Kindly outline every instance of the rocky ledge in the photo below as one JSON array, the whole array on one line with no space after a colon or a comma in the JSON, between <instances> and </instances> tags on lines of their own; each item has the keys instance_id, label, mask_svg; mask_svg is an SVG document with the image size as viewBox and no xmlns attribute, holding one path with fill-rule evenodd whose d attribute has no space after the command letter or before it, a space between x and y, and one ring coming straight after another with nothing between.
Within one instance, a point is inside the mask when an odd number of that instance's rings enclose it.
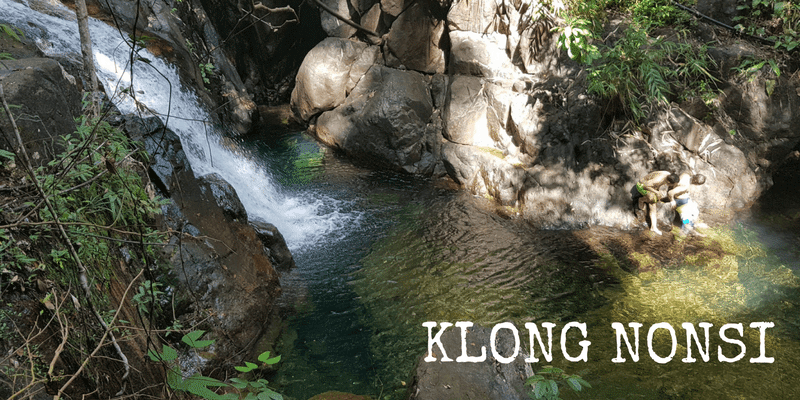
<instances>
[{"instance_id":1,"label":"rocky ledge","mask_svg":"<svg viewBox=\"0 0 800 400\"><path fill-rule=\"evenodd\" d=\"M709 179L693 193L704 216L713 221L724 220L752 204L771 184L770 174L800 142L800 81L797 74L781 73L769 94L763 77L744 82L729 69L758 51L747 44L720 41L709 53L719 67L721 95L714 111L699 102L674 103L638 127L614 120L604 100L587 94L587 71L560 51L547 19L533 24L523 4L500 12L490 4L458 0L451 2L359 2L362 13L351 13L342 1L338 11L359 20L382 37L376 38L342 24L322 23L329 36L308 53L298 73L291 103L297 117L309 124L320 141L370 165L426 175L447 176L473 194L492 198L509 212L545 228L577 228L596 224L627 229L643 226L631 207L632 188L643 175L655 169L689 169ZM672 212L663 208L661 220L671 220ZM610 25L607 40L617 40Z\"/></svg>"}]
</instances>

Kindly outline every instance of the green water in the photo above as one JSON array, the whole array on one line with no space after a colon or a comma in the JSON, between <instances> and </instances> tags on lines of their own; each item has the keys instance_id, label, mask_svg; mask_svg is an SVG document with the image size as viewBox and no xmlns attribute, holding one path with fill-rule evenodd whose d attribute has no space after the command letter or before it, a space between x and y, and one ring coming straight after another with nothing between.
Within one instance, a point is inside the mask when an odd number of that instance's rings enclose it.
<instances>
[{"instance_id":1,"label":"green water","mask_svg":"<svg viewBox=\"0 0 800 400\"><path fill-rule=\"evenodd\" d=\"M799 241L796 231L739 222L714 228L707 238L680 239L668 244L672 251L650 251L646 233L630 233L598 228L583 232L537 231L521 221L500 217L486 200L442 188L433 182L357 167L321 150L299 134L278 140L264 153L275 161L292 190L322 193L342 199L346 212L359 216L339 235L295 252L298 268L282 280L291 307L279 349L284 364L274 380L290 398L305 399L330 389L389 399L405 399L414 366L426 350L427 330L421 324L425 321L470 321L487 326L510 320L522 331L525 322L556 322L552 365L582 376L594 386L581 397L566 392L562 398L625 399L800 399L796 376L800 376L800 316ZM585 322L590 343L587 362L569 362L561 355L560 330L569 321ZM655 363L648 352L647 333L652 324L668 322L676 333L675 356L666 364ZM641 322L639 362L633 362L623 343L624 363L613 363L617 348L612 322ZM683 363L687 350L683 322L693 323L704 341L700 322L711 322L708 362L703 361L693 343L694 363ZM721 341L718 328L727 323L742 323L743 336L729 329L728 337L743 341L747 352L739 362L718 362L718 345L729 358L739 353L739 346ZM774 357L774 363L749 363L759 355L760 334L748 324L761 321L773 322L764 339L766 357ZM658 329L651 345L657 357L666 357L673 344L666 330ZM577 330L571 330L567 347L572 356L579 354ZM786 213L774 217L796 228L798 219ZM529 351L523 332L523 351Z\"/></svg>"}]
</instances>

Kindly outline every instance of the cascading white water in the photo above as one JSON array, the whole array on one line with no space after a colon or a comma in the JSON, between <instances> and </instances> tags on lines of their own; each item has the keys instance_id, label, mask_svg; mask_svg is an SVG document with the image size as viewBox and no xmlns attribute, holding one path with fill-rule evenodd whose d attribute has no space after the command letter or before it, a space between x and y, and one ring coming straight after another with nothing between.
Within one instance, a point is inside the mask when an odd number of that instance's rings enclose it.
<instances>
[{"instance_id":1,"label":"cascading white water","mask_svg":"<svg viewBox=\"0 0 800 400\"><path fill-rule=\"evenodd\" d=\"M264 164L251 154L228 141L222 141L223 132L218 132L219 124L210 123L212 118L194 94L182 86L176 69L144 50L139 54L151 62L135 62L132 85L129 64L130 48L124 36L115 28L90 17L90 28L97 72L109 96L122 113L133 113L137 111L135 101L122 90L131 86L137 100L155 112L164 120L169 113L168 127L180 136L186 154L196 175L202 176L216 171L235 188L251 220L261 220L272 223L282 232L292 252L317 242L322 238L351 226L357 218L356 214L340 212L340 200L308 192L305 198L287 195L274 183ZM0 22L20 28L48 55L78 58L80 53L77 23L73 12L62 6L56 6L48 15L32 10L26 0L22 4L6 0L0 0Z\"/></svg>"}]
</instances>

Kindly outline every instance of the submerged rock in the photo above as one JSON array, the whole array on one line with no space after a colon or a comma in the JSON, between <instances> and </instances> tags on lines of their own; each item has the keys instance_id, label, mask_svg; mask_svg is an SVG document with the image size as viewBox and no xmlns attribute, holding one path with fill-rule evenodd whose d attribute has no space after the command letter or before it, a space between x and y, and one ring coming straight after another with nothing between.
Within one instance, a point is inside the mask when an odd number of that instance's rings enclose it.
<instances>
[{"instance_id":1,"label":"submerged rock","mask_svg":"<svg viewBox=\"0 0 800 400\"><path fill-rule=\"evenodd\" d=\"M492 400L516 400L529 399L524 386L525 380L534 373L530 365L524 362L525 355L519 355L509 364L500 363L489 356L482 362L441 362L441 354L436 354L437 361L426 362L422 356L414 372L414 379L409 389L409 400L473 399ZM489 354L491 329L479 326L468 328L468 339L467 354L478 357L481 353L481 347L485 347L487 354ZM442 334L441 341L446 351L450 351L448 357L455 359L462 351L461 329L451 328ZM513 335L507 330L500 330L497 335L496 348L499 354L509 355L514 353L515 344Z\"/></svg>"}]
</instances>

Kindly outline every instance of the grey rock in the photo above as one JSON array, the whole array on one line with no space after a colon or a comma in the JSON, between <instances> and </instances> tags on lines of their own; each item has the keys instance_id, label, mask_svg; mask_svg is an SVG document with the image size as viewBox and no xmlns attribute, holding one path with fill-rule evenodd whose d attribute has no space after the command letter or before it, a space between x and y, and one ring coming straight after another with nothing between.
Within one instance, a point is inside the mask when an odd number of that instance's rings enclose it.
<instances>
[{"instance_id":1,"label":"grey rock","mask_svg":"<svg viewBox=\"0 0 800 400\"><path fill-rule=\"evenodd\" d=\"M151 157L150 168L157 178L156 184L168 195L172 193L177 174L182 171L190 169L189 162L185 154L179 137L171 130L165 128L163 122L157 117L142 118L132 114L125 116L124 129L132 139L143 143L145 149Z\"/></svg>"},{"instance_id":2,"label":"grey rock","mask_svg":"<svg viewBox=\"0 0 800 400\"><path fill-rule=\"evenodd\" d=\"M333 109L343 103L346 97L348 84L351 80L355 80L351 73L351 68L360 58L364 50L368 47L366 44L338 38L327 38L311 50L306 56L296 78L296 85L292 93L291 99L292 109L300 119L307 122L314 116L322 112Z\"/></svg>"},{"instance_id":3,"label":"grey rock","mask_svg":"<svg viewBox=\"0 0 800 400\"><path fill-rule=\"evenodd\" d=\"M81 112L80 89L68 80L63 69L56 60L41 58L29 58L18 60L5 60L0 67L0 80L3 86L6 102L19 107L12 110L26 150L34 166L45 164L64 149L59 136L75 131L75 119ZM9 138L13 137L14 130L3 111L0 126ZM7 140L0 140L0 148L10 151L17 146L16 139L10 146ZM20 118L22 114L32 117Z\"/></svg>"},{"instance_id":4,"label":"grey rock","mask_svg":"<svg viewBox=\"0 0 800 400\"><path fill-rule=\"evenodd\" d=\"M445 73L445 44L443 38L445 27L445 23L434 18L421 3L415 2L401 13L392 25L386 40L387 65L393 67L401 67L425 73Z\"/></svg>"},{"instance_id":5,"label":"grey rock","mask_svg":"<svg viewBox=\"0 0 800 400\"><path fill-rule=\"evenodd\" d=\"M432 147L434 131L429 128L433 111L431 96L423 76L414 72L400 71L380 66L374 66L364 76L347 99L345 103L333 110L322 114L317 121L316 134L318 139L327 145L342 150L351 156L376 166L413 171L426 171L433 168L430 158L423 157Z\"/></svg>"},{"instance_id":6,"label":"grey rock","mask_svg":"<svg viewBox=\"0 0 800 400\"><path fill-rule=\"evenodd\" d=\"M425 356L421 357L414 372L414 377L409 391L411 400L470 399L499 400L518 400L529 399L523 382L533 374L531 366L524 362L525 355L525 336L520 334L519 353L512 363L504 364L493 359L490 347L491 329L479 326L472 326L467 333L467 354L471 356L481 356L481 347L485 347L487 357L486 361L477 363L465 362L442 362L438 346L434 346L434 350L437 354L436 361L424 362ZM462 350L461 337L461 328L451 327L441 335L441 342L449 358L454 359L460 355ZM502 328L497 335L495 347L499 354L509 357L514 353L516 343L511 331Z\"/></svg>"},{"instance_id":7,"label":"grey rock","mask_svg":"<svg viewBox=\"0 0 800 400\"><path fill-rule=\"evenodd\" d=\"M255 230L258 237L260 239L268 253L270 260L278 271L287 271L295 267L295 262L283 236L273 224L260 221L251 221L250 224Z\"/></svg>"}]
</instances>

